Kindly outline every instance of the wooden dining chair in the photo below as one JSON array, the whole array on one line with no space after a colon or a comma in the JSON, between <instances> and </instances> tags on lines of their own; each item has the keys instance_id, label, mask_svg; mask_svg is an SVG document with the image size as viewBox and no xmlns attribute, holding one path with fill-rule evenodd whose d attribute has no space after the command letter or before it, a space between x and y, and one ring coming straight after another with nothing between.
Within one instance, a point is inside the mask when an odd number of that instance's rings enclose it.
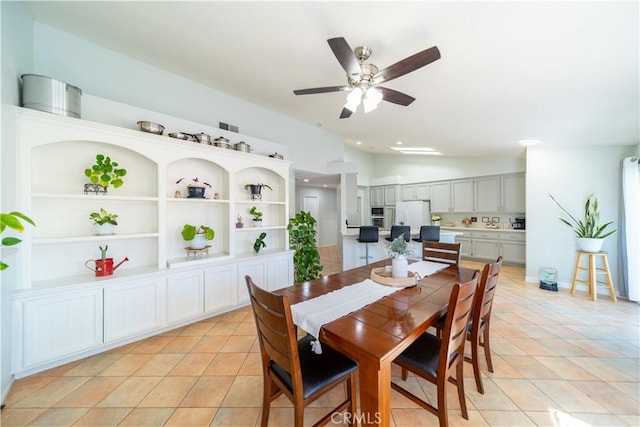
<instances>
[{"instance_id":1,"label":"wooden dining chair","mask_svg":"<svg viewBox=\"0 0 640 427\"><path fill-rule=\"evenodd\" d=\"M267 427L271 402L283 393L294 404L294 426L303 427L304 407L340 384L346 384L346 397L343 401L314 425L322 425L328 422L333 414L346 408L351 414L349 420L353 421L356 408L355 383L356 363L324 343L322 345L322 354L316 354L311 349L311 343L315 338L309 335L297 341L296 327L293 322L288 297L266 291L255 284L250 276L245 276L257 329L261 354L263 373L263 401L261 427Z\"/></svg>"},{"instance_id":2,"label":"wooden dining chair","mask_svg":"<svg viewBox=\"0 0 640 427\"><path fill-rule=\"evenodd\" d=\"M448 426L447 398L446 387L447 383L451 382L456 385L463 417L468 420L468 415L464 391L464 378L463 374L464 358L464 349L467 327L473 303L473 297L476 289L478 278L477 270L471 280L465 283L454 285L449 301L443 337L440 338L429 333L425 333L420 336L392 362L402 367L402 379L406 380L408 370L436 385L437 389L437 408L392 381L391 387L403 395L430 412L438 416L440 427ZM450 376L455 368L455 379Z\"/></svg>"},{"instance_id":3,"label":"wooden dining chair","mask_svg":"<svg viewBox=\"0 0 640 427\"><path fill-rule=\"evenodd\" d=\"M456 266L459 264L460 258L460 243L445 243L429 241L423 241L422 258L424 260L437 262L450 264Z\"/></svg>"},{"instance_id":4,"label":"wooden dining chair","mask_svg":"<svg viewBox=\"0 0 640 427\"><path fill-rule=\"evenodd\" d=\"M484 394L484 391L481 374L479 356L479 350L481 346L484 350L485 358L489 372L493 373L490 344L490 325L492 305L496 290L498 279L502 264L502 257L499 257L496 262L485 264L481 274L474 300L470 323L467 329L467 340L471 342L471 357L465 356L465 361L472 363L476 385L479 393ZM445 321L443 316L434 326L439 337L444 329Z\"/></svg>"}]
</instances>

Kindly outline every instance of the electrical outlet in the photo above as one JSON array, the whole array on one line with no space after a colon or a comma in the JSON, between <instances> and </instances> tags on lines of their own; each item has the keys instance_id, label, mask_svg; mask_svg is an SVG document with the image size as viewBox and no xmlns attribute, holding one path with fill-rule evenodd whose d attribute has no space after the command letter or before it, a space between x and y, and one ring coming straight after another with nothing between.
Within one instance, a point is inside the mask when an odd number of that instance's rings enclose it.
<instances>
[{"instance_id":1,"label":"electrical outlet","mask_svg":"<svg viewBox=\"0 0 640 427\"><path fill-rule=\"evenodd\" d=\"M473 223L477 222L477 217L471 217L471 222Z\"/></svg>"}]
</instances>

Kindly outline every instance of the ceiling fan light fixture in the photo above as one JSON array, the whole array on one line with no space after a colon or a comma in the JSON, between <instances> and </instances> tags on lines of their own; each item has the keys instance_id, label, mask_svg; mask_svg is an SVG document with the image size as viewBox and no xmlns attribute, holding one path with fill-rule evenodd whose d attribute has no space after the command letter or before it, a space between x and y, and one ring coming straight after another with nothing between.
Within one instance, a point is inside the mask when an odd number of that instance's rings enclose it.
<instances>
[{"instance_id":1,"label":"ceiling fan light fixture","mask_svg":"<svg viewBox=\"0 0 640 427\"><path fill-rule=\"evenodd\" d=\"M360 87L356 87L347 95L347 102L343 107L353 112L355 112L357 108L360 104L362 100L362 90Z\"/></svg>"},{"instance_id":2,"label":"ceiling fan light fixture","mask_svg":"<svg viewBox=\"0 0 640 427\"><path fill-rule=\"evenodd\" d=\"M365 113L375 110L382 100L384 95L378 90L372 87L369 87L366 92L363 100L364 110Z\"/></svg>"}]
</instances>

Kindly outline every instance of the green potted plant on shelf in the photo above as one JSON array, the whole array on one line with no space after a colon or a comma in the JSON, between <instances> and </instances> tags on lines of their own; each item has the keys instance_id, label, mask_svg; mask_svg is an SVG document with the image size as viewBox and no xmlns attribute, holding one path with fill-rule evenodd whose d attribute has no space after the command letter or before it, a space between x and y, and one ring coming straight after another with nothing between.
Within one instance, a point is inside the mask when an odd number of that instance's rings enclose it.
<instances>
[{"instance_id":1,"label":"green potted plant on shelf","mask_svg":"<svg viewBox=\"0 0 640 427\"><path fill-rule=\"evenodd\" d=\"M317 246L316 239L317 232L315 226L317 222L309 212L301 211L289 220L287 228L289 232L290 248L295 251L294 258L294 279L296 283L299 283L314 279L320 276L323 267L320 263L320 257Z\"/></svg>"},{"instance_id":2,"label":"green potted plant on shelf","mask_svg":"<svg viewBox=\"0 0 640 427\"><path fill-rule=\"evenodd\" d=\"M187 184L188 198L205 198L206 187L211 188L213 187L208 183L203 181L201 182L196 176L192 181ZM177 184L181 183L185 178L181 178L175 182Z\"/></svg>"},{"instance_id":3,"label":"green potted plant on shelf","mask_svg":"<svg viewBox=\"0 0 640 427\"><path fill-rule=\"evenodd\" d=\"M262 232L259 236L255 241L253 245L253 248L256 253L260 253L259 252L262 248L266 247L266 243L264 242L264 238L267 236L266 232Z\"/></svg>"},{"instance_id":4,"label":"green potted plant on shelf","mask_svg":"<svg viewBox=\"0 0 640 427\"><path fill-rule=\"evenodd\" d=\"M584 207L583 214L583 218L580 220L575 217L566 209L549 193L549 196L563 212L567 215L569 219L563 218L559 218L561 221L572 229L576 235L576 242L579 250L587 252L600 252L605 238L615 233L616 229L607 231L607 228L614 222L610 221L600 225L600 216L598 202L594 192L587 196Z\"/></svg>"},{"instance_id":5,"label":"green potted plant on shelf","mask_svg":"<svg viewBox=\"0 0 640 427\"><path fill-rule=\"evenodd\" d=\"M262 198L261 192L263 188L268 188L268 189L273 191L273 189L267 184L261 183L258 183L254 184L246 184L244 187L245 190L250 190L251 198L253 200Z\"/></svg>"},{"instance_id":6,"label":"green potted plant on shelf","mask_svg":"<svg viewBox=\"0 0 640 427\"><path fill-rule=\"evenodd\" d=\"M259 211L256 206L254 206L250 209L249 213L253 216L253 223L255 227L261 227L262 225L262 220L263 212Z\"/></svg>"},{"instance_id":7,"label":"green potted plant on shelf","mask_svg":"<svg viewBox=\"0 0 640 427\"><path fill-rule=\"evenodd\" d=\"M104 209L100 207L100 211L91 213L89 218L92 220L97 227L97 235L108 235L115 234L115 228L118 224L116 220L118 217L118 215L109 213Z\"/></svg>"},{"instance_id":8,"label":"green potted plant on shelf","mask_svg":"<svg viewBox=\"0 0 640 427\"><path fill-rule=\"evenodd\" d=\"M127 173L126 169L117 167L120 165L116 162L111 160L111 158L102 154L96 154L96 162L89 168L85 169L84 174L91 182L91 184L85 184L85 194L89 192L93 192L106 194L108 186L111 185L115 188L118 188L124 184L123 178Z\"/></svg>"},{"instance_id":9,"label":"green potted plant on shelf","mask_svg":"<svg viewBox=\"0 0 640 427\"><path fill-rule=\"evenodd\" d=\"M182 229L181 234L185 242L190 249L204 249L207 245L207 241L213 240L215 236L215 233L213 229L207 226L202 225L198 227L190 224L185 224Z\"/></svg>"},{"instance_id":10,"label":"green potted plant on shelf","mask_svg":"<svg viewBox=\"0 0 640 427\"><path fill-rule=\"evenodd\" d=\"M25 221L35 227L35 223L32 219L18 211L6 213L0 213L0 233L3 233L7 227L21 233L25 230L21 220ZM1 246L14 246L20 243L21 239L14 237L3 237L1 241ZM7 269L10 266L0 260L0 271Z\"/></svg>"},{"instance_id":11,"label":"green potted plant on shelf","mask_svg":"<svg viewBox=\"0 0 640 427\"><path fill-rule=\"evenodd\" d=\"M414 250L412 243L405 240L404 233L393 240L393 241L387 244L388 255L392 258L392 278L406 278L408 275L408 261L406 257L413 254Z\"/></svg>"}]
</instances>

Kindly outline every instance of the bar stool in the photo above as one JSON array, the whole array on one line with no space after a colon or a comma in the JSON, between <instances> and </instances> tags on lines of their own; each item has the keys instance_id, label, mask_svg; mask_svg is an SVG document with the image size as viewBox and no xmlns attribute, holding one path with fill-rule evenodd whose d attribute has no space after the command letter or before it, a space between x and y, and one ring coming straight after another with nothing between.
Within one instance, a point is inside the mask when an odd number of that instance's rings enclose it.
<instances>
[{"instance_id":1,"label":"bar stool","mask_svg":"<svg viewBox=\"0 0 640 427\"><path fill-rule=\"evenodd\" d=\"M424 225L420 227L420 233L419 238L413 238L412 240L417 242L428 241L433 241L438 242L440 239L440 226L426 225L425 227Z\"/></svg>"},{"instance_id":2,"label":"bar stool","mask_svg":"<svg viewBox=\"0 0 640 427\"><path fill-rule=\"evenodd\" d=\"M375 243L379 241L379 232L378 227L374 226L361 226L359 229L359 236L356 240L361 243L365 243L366 259L366 263L368 266L369 254L368 247L368 243Z\"/></svg>"},{"instance_id":3,"label":"bar stool","mask_svg":"<svg viewBox=\"0 0 640 427\"><path fill-rule=\"evenodd\" d=\"M609 267L607 252L588 252L577 250L578 255L574 272L571 290L571 294L574 294L577 282L588 284L589 293L591 296L593 301L597 301L597 285L602 284L608 286L611 298L615 302L617 301ZM588 280L582 280L578 279L579 272L583 270L588 271ZM588 257L588 267L581 267L582 256ZM597 274L604 274L605 281L597 281ZM602 261L603 267L597 267L597 257L601 257Z\"/></svg>"},{"instance_id":4,"label":"bar stool","mask_svg":"<svg viewBox=\"0 0 640 427\"><path fill-rule=\"evenodd\" d=\"M410 230L410 226L398 225L393 225L391 229L390 236L391 237L387 237L384 239L390 242L392 241L401 235L405 235L404 236L405 241L409 242L411 238L410 236L411 232Z\"/></svg>"}]
</instances>

